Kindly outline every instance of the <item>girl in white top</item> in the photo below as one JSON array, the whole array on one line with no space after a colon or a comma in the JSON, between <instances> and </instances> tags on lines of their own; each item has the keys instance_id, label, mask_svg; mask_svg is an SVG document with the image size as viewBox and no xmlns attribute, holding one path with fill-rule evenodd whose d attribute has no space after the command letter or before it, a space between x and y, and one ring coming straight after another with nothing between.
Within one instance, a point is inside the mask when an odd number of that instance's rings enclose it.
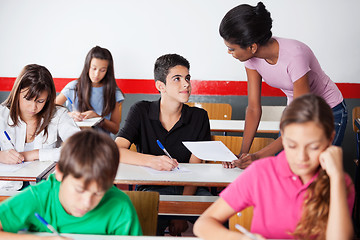
<instances>
[{"instance_id":1,"label":"girl in white top","mask_svg":"<svg viewBox=\"0 0 360 240\"><path fill-rule=\"evenodd\" d=\"M14 85L8 97L0 106L0 162L8 164L18 164L27 161L33 161L38 159L41 161L57 161L59 157L60 151L59 147L61 142L64 141L73 134L80 130L71 117L67 114L67 110L63 107L55 106L55 101L56 93L54 83L51 74L45 67L33 64L24 67L22 71L15 81ZM0 189L4 187L5 182L0 182ZM11 140L7 139L6 132Z\"/></svg>"},{"instance_id":2,"label":"girl in white top","mask_svg":"<svg viewBox=\"0 0 360 240\"><path fill-rule=\"evenodd\" d=\"M61 92L56 98L56 103L63 106L64 102L69 111L69 115L76 121L80 121L91 118L99 117L103 117L104 121L99 125L105 132L115 134L119 131L119 127L121 119L121 114L120 109L124 96L118 87L115 80L114 67L113 59L111 53L108 49L96 46L90 50L86 57L84 67L79 78L67 84Z\"/></svg>"}]
</instances>

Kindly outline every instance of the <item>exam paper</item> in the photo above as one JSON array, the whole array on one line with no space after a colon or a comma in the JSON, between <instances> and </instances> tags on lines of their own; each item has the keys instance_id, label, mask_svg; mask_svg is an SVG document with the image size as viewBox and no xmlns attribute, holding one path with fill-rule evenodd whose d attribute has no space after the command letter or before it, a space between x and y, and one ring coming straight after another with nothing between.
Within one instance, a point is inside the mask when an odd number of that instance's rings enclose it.
<instances>
[{"instance_id":1,"label":"exam paper","mask_svg":"<svg viewBox=\"0 0 360 240\"><path fill-rule=\"evenodd\" d=\"M79 121L75 122L78 126L79 127L90 127L94 126L97 122L101 120L102 117L97 117L93 118L85 119L83 121Z\"/></svg>"},{"instance_id":2,"label":"exam paper","mask_svg":"<svg viewBox=\"0 0 360 240\"><path fill-rule=\"evenodd\" d=\"M220 141L197 141L195 142L183 142L184 145L188 148L190 152L196 156L198 158L204 160L213 161L217 161L230 162L239 159Z\"/></svg>"},{"instance_id":3,"label":"exam paper","mask_svg":"<svg viewBox=\"0 0 360 240\"><path fill-rule=\"evenodd\" d=\"M173 170L169 171L162 171L156 170L152 168L148 167L143 167L147 172L153 175L165 174L169 174L184 173L191 173L191 171L185 167L181 166L181 164L178 165L179 169L175 168Z\"/></svg>"},{"instance_id":4,"label":"exam paper","mask_svg":"<svg viewBox=\"0 0 360 240\"><path fill-rule=\"evenodd\" d=\"M23 162L25 163L15 164L8 164L0 163L0 172L14 172L26 166L32 162Z\"/></svg>"}]
</instances>

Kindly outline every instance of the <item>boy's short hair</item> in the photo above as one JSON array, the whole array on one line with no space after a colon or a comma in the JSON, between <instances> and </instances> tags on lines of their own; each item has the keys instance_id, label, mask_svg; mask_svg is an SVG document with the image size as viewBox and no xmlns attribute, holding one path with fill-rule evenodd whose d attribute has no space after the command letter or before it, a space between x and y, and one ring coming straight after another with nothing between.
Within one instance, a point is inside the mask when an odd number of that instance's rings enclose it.
<instances>
[{"instance_id":1,"label":"boy's short hair","mask_svg":"<svg viewBox=\"0 0 360 240\"><path fill-rule=\"evenodd\" d=\"M154 77L155 81L160 81L166 84L166 78L169 72L169 69L178 65L179 65L183 66L190 70L190 65L187 59L177 54L167 54L161 56L156 60L154 68Z\"/></svg>"},{"instance_id":2,"label":"boy's short hair","mask_svg":"<svg viewBox=\"0 0 360 240\"><path fill-rule=\"evenodd\" d=\"M63 176L63 179L69 175L71 175L76 178L84 178L84 188L86 189L91 182L95 181L100 189L104 190L108 190L112 185L118 169L119 161L119 151L114 141L107 134L94 131L95 130L83 130L71 136L64 144L62 148L58 164L58 170L62 172Z\"/></svg>"}]
</instances>

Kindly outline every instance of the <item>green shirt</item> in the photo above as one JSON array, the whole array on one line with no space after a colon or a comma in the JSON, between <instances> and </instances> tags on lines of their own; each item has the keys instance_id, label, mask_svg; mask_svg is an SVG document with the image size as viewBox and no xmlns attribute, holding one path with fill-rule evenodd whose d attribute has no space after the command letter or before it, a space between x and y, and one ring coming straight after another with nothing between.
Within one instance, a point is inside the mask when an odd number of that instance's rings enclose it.
<instances>
[{"instance_id":1,"label":"green shirt","mask_svg":"<svg viewBox=\"0 0 360 240\"><path fill-rule=\"evenodd\" d=\"M109 189L96 207L81 217L75 217L67 213L62 206L59 200L59 192L60 182L57 181L53 173L49 179L27 189L15 196L3 202L0 206L0 221L5 232L16 232L26 229L33 232L50 232L34 215L35 212L39 213L46 221L61 233L112 235L142 235L141 227L135 210L128 196L114 186Z\"/></svg>"}]
</instances>

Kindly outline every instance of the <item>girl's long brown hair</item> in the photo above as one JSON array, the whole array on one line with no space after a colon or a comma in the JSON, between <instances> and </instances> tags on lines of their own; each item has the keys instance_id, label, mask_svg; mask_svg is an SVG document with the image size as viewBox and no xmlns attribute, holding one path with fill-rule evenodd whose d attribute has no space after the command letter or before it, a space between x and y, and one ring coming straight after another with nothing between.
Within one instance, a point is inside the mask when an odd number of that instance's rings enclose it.
<instances>
[{"instance_id":1,"label":"girl's long brown hair","mask_svg":"<svg viewBox=\"0 0 360 240\"><path fill-rule=\"evenodd\" d=\"M78 107L80 112L88 111L89 110L94 110L90 103L91 96L92 84L89 75L89 71L92 58L96 58L108 61L108 65L106 74L101 81L103 85L103 95L104 103L102 112L101 116L105 116L109 114L114 110L116 103L115 99L115 95L116 89L119 89L116 84L114 71L113 60L112 56L109 50L103 48L96 46L90 50L86 57L84 67L82 72L78 80L75 90L75 94L78 99Z\"/></svg>"},{"instance_id":2,"label":"girl's long brown hair","mask_svg":"<svg viewBox=\"0 0 360 240\"><path fill-rule=\"evenodd\" d=\"M330 181L328 176L324 170L320 170L319 175L315 181L309 185L303 205L303 209L301 218L295 230L292 234L297 238L302 239L325 239L325 236L329 212L330 190ZM293 123L299 123L314 122L323 129L327 139L331 139L334 128L334 120L332 111L328 104L320 97L312 94L307 94L295 99L284 111L281 119L280 126L282 132L286 126Z\"/></svg>"},{"instance_id":3,"label":"girl's long brown hair","mask_svg":"<svg viewBox=\"0 0 360 240\"><path fill-rule=\"evenodd\" d=\"M3 103L10 111L10 117L14 124L10 126L17 126L21 117L19 104L20 92L24 90L27 90L25 97L28 100L33 99L37 99L44 91L48 93L48 98L47 96L46 102L43 108L37 115L37 124L35 133L34 137L44 130L44 136L48 137L48 130L47 128L53 117L55 112L55 104L56 92L55 87L51 73L45 67L35 64L31 64L24 67L19 75L15 81L14 85L7 99Z\"/></svg>"}]
</instances>

